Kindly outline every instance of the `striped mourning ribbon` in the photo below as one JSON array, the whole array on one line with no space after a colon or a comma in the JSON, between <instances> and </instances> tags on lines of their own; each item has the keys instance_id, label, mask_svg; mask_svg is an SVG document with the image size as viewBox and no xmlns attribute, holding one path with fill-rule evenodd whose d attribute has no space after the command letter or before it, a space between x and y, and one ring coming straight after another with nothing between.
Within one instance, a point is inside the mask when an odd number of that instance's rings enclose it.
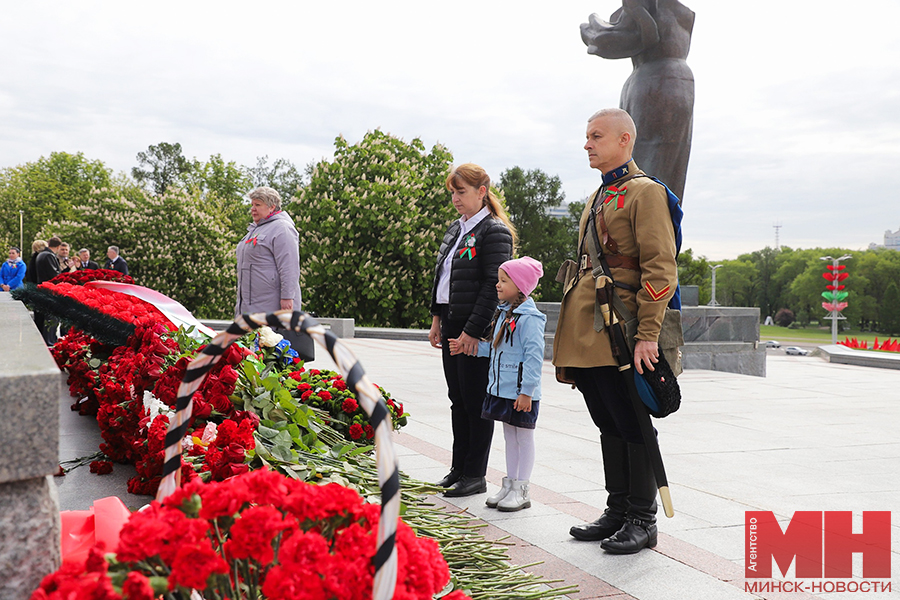
<instances>
[{"instance_id":1,"label":"striped mourning ribbon","mask_svg":"<svg viewBox=\"0 0 900 600\"><path fill-rule=\"evenodd\" d=\"M400 504L398 460L392 443L389 411L377 387L368 380L361 365L349 349L331 332L305 313L285 310L268 314L260 313L240 316L224 331L218 334L190 363L178 390L176 411L165 439L166 446L162 480L157 495L157 500L161 500L175 491L180 485L182 441L187 433L192 409L192 396L201 385L209 372L235 340L251 331L267 325L273 328L281 327L306 333L320 345L326 348L351 389L355 391L360 404L369 416L369 422L375 430L376 462L382 502L376 553L373 559L375 569L373 600L387 600L393 597L397 576L397 556L395 541Z\"/></svg>"}]
</instances>

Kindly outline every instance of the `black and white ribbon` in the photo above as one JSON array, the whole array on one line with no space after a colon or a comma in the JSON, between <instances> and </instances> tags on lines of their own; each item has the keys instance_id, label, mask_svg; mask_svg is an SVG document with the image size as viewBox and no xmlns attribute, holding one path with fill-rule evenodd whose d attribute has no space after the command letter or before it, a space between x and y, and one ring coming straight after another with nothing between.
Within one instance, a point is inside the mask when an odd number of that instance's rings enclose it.
<instances>
[{"instance_id":1,"label":"black and white ribbon","mask_svg":"<svg viewBox=\"0 0 900 600\"><path fill-rule=\"evenodd\" d=\"M373 600L387 600L393 597L397 576L397 556L395 541L400 504L398 461L391 438L392 429L388 409L377 387L368 380L361 365L349 349L332 333L307 314L299 311L279 311L267 314L240 315L225 331L218 334L189 364L178 391L176 410L165 439L166 446L162 480L157 495L157 500L161 500L175 491L180 485L182 442L187 432L192 410L192 397L205 380L206 376L234 341L249 332L267 325L273 328L281 327L306 333L320 345L326 348L351 389L355 391L360 404L369 416L369 422L375 430L376 463L381 494L381 514L379 522L376 553L373 559L375 569Z\"/></svg>"}]
</instances>

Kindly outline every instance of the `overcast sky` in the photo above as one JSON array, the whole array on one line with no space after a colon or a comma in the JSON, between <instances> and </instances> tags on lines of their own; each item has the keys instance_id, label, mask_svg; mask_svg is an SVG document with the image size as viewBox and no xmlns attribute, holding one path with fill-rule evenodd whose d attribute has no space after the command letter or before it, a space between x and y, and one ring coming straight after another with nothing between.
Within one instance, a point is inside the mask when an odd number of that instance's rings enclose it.
<instances>
[{"instance_id":1,"label":"overcast sky","mask_svg":"<svg viewBox=\"0 0 900 600\"><path fill-rule=\"evenodd\" d=\"M221 2L3 2L0 45L0 167L16 166L56 151L82 152L118 171L130 171L138 152L161 142L180 142L188 158L215 155L251 166L259 155L289 159L299 167L333 154L333 139L341 133L353 143L376 127L408 140L419 136L428 147L439 141L452 151L456 163L479 162L496 180L506 168L540 169L560 177L568 200L581 200L598 185L599 173L590 169L583 148L586 118L599 108L618 105L620 90L632 67L630 60L609 61L587 54L578 29L593 11L606 20L621 3L611 0L405 2ZM685 246L716 261L775 244L775 224L780 224L780 243L793 247L838 246L861 250L900 226L900 1L853 2L834 0L684 0L697 13L689 62L696 81L693 146L685 193Z\"/></svg>"}]
</instances>

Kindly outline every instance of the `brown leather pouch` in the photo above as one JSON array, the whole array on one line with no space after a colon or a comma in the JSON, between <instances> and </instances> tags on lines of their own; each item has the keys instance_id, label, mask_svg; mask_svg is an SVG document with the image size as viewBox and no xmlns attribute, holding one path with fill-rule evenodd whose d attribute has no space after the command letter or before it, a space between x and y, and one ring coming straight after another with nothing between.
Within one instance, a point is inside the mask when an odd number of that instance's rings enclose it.
<instances>
[{"instance_id":1,"label":"brown leather pouch","mask_svg":"<svg viewBox=\"0 0 900 600\"><path fill-rule=\"evenodd\" d=\"M563 285L564 296L574 284L579 271L577 262L567 258L559 267L555 280Z\"/></svg>"},{"instance_id":2,"label":"brown leather pouch","mask_svg":"<svg viewBox=\"0 0 900 600\"><path fill-rule=\"evenodd\" d=\"M575 381L567 367L556 367L555 370L556 376L556 380L560 383L575 386Z\"/></svg>"}]
</instances>

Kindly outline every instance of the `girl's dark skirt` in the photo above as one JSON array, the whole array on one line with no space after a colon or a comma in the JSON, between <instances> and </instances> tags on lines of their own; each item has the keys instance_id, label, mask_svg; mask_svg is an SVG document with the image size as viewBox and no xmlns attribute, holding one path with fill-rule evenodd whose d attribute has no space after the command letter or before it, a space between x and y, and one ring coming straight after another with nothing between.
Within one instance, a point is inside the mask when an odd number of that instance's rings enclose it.
<instances>
[{"instance_id":1,"label":"girl's dark skirt","mask_svg":"<svg viewBox=\"0 0 900 600\"><path fill-rule=\"evenodd\" d=\"M504 422L517 427L530 429L534 430L539 411L539 401L532 401L531 410L527 412L523 411L518 411L514 409L515 400L502 398L489 394L487 394L484 400L481 417L486 419Z\"/></svg>"}]
</instances>

